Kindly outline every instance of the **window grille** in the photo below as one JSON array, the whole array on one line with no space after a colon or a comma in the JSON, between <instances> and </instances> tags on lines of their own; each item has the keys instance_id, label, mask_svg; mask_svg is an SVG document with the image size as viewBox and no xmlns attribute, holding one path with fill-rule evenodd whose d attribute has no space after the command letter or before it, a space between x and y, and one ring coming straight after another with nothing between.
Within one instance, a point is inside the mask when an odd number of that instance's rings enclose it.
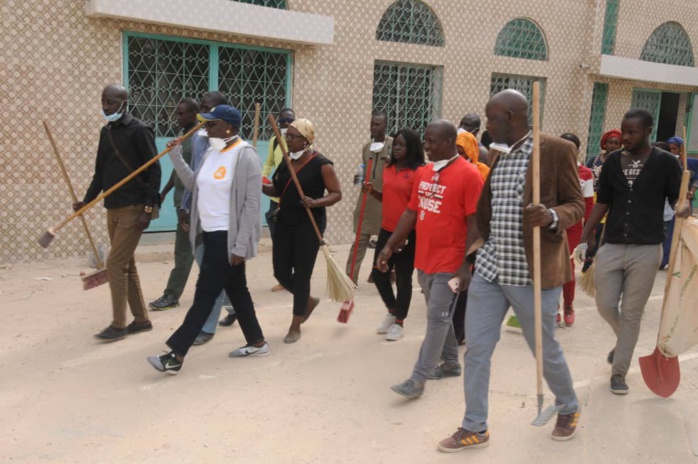
<instances>
[{"instance_id":1,"label":"window grille","mask_svg":"<svg viewBox=\"0 0 698 464\"><path fill-rule=\"evenodd\" d=\"M504 90L511 89L521 92L526 98L529 104L529 109L528 114L529 118L529 122L532 122L532 109L533 87L533 83L537 81L541 82L541 99L540 106L541 128L543 120L543 112L546 78L498 74L493 74L491 80L491 88L490 95L492 96Z\"/></svg>"},{"instance_id":2,"label":"window grille","mask_svg":"<svg viewBox=\"0 0 698 464\"><path fill-rule=\"evenodd\" d=\"M418 0L396 0L385 12L381 19L376 32L376 40L407 43L430 46L443 47L445 42L443 29L438 18L428 5Z\"/></svg>"},{"instance_id":3,"label":"window grille","mask_svg":"<svg viewBox=\"0 0 698 464\"><path fill-rule=\"evenodd\" d=\"M659 116L661 103L661 91L638 89L634 89L632 97L631 109L644 109L649 111L653 115L654 123L653 132L651 136L651 140L653 143L656 139L658 124L657 124Z\"/></svg>"},{"instance_id":4,"label":"window grille","mask_svg":"<svg viewBox=\"0 0 698 464\"><path fill-rule=\"evenodd\" d=\"M602 37L602 54L613 55L615 50L615 46L620 0L607 0L605 12L603 36Z\"/></svg>"},{"instance_id":5,"label":"window grille","mask_svg":"<svg viewBox=\"0 0 698 464\"><path fill-rule=\"evenodd\" d=\"M252 138L255 103L261 103L261 118L259 140L268 140L272 134L264 122L267 115L276 113L288 104L288 77L290 73L290 55L287 51L239 47L222 44L175 39L147 37L135 35L126 35L127 85L130 95L130 108L133 115L153 127L158 138L175 136L177 130L174 115L176 105L185 97L199 98L208 91L219 90L227 96L230 103L241 111L243 118L241 132L243 138Z\"/></svg>"},{"instance_id":6,"label":"window grille","mask_svg":"<svg viewBox=\"0 0 698 464\"><path fill-rule=\"evenodd\" d=\"M587 147L587 159L592 158L598 155L600 148L600 143L604 128L606 108L608 95L608 84L596 82L593 87L592 101L588 132Z\"/></svg>"},{"instance_id":7,"label":"window grille","mask_svg":"<svg viewBox=\"0 0 698 464\"><path fill-rule=\"evenodd\" d=\"M251 4L268 7L280 9L287 9L286 2L285 0L232 0L238 2Z\"/></svg>"},{"instance_id":8,"label":"window grille","mask_svg":"<svg viewBox=\"0 0 698 464\"><path fill-rule=\"evenodd\" d=\"M494 53L495 55L534 60L546 61L548 57L547 45L543 34L541 30L533 21L523 18L518 18L509 21L499 33L495 44Z\"/></svg>"},{"instance_id":9,"label":"window grille","mask_svg":"<svg viewBox=\"0 0 698 464\"><path fill-rule=\"evenodd\" d=\"M657 28L648 39L643 48L640 59L646 61L665 64L694 67L694 59L692 45L689 36L680 24L673 22L666 22Z\"/></svg>"},{"instance_id":10,"label":"window grille","mask_svg":"<svg viewBox=\"0 0 698 464\"><path fill-rule=\"evenodd\" d=\"M376 62L374 68L373 99L373 109L386 111L388 118L388 133L393 134L399 130L405 128L413 129L422 135L428 124L434 120L439 118L441 113L441 100L443 77L443 69L439 67L381 62Z\"/></svg>"}]
</instances>

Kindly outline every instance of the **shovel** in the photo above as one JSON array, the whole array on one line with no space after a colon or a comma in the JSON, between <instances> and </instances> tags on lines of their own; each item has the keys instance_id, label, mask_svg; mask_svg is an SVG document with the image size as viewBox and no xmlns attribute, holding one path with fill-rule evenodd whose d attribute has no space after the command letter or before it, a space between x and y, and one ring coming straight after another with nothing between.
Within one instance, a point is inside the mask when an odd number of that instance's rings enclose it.
<instances>
[{"instance_id":1,"label":"shovel","mask_svg":"<svg viewBox=\"0 0 698 464\"><path fill-rule=\"evenodd\" d=\"M642 375L647 386L652 392L661 397L668 398L676 391L680 382L680 367L678 357L668 357L663 354L658 345L651 355L640 357L639 362ZM684 218L676 217L671 246L669 264L667 275L662 313L663 319L666 308L665 306L673 278L676 252L680 241ZM683 170L677 210L681 210L684 206L687 198L688 184L691 175L687 168L686 147L686 131L685 126L683 130L684 140L681 156Z\"/></svg>"}]
</instances>

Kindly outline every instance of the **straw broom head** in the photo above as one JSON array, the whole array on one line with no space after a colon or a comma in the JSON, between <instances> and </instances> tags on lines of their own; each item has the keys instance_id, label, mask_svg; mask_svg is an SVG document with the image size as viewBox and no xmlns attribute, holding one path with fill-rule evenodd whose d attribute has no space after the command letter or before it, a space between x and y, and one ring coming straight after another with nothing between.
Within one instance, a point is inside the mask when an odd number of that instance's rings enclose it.
<instances>
[{"instance_id":1,"label":"straw broom head","mask_svg":"<svg viewBox=\"0 0 698 464\"><path fill-rule=\"evenodd\" d=\"M327 265L327 292L333 302L342 302L348 300L353 300L354 296L354 290L356 286L352 280L342 270L331 254L329 248L325 243L320 247L325 257Z\"/></svg>"},{"instance_id":2,"label":"straw broom head","mask_svg":"<svg viewBox=\"0 0 698 464\"><path fill-rule=\"evenodd\" d=\"M591 298L595 298L596 291L594 273L595 275L595 262L592 262L588 269L583 273L581 279L579 279L579 285L582 291Z\"/></svg>"}]
</instances>

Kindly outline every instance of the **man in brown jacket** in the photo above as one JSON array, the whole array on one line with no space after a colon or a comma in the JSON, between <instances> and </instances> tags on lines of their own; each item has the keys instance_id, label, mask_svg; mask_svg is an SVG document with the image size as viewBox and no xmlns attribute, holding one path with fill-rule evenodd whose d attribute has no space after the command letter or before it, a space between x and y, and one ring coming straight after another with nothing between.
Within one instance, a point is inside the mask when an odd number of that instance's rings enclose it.
<instances>
[{"instance_id":1,"label":"man in brown jacket","mask_svg":"<svg viewBox=\"0 0 698 464\"><path fill-rule=\"evenodd\" d=\"M568 440L574 435L579 415L579 407L571 376L560 345L554 338L555 318L563 284L571 278L571 271L565 230L582 219L584 203L578 178L575 146L565 140L545 135L540 137L541 204L532 204L532 172L530 162L533 142L528 120L528 104L523 94L509 89L494 96L487 104L487 128L494 142L490 147L496 157L478 203L476 217L479 231L484 241L475 258L475 272L469 285L465 327L467 346L464 377L466 409L462 424L456 433L440 442L439 449L447 453L488 445L489 433L487 422L489 381L491 358L500 336L501 324L510 305L518 317L527 343L533 352L535 346L533 285L530 271L533 259L533 226L541 227L542 268L542 292L544 377L550 389L554 393L559 414L551 437L556 440Z\"/></svg>"}]
</instances>

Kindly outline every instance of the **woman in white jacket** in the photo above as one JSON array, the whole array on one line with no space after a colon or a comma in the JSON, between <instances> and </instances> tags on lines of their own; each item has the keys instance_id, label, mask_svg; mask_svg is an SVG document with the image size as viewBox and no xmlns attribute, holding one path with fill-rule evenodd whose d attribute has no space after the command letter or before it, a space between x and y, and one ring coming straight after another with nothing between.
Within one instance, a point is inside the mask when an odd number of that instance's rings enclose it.
<instances>
[{"instance_id":1,"label":"woman in white jacket","mask_svg":"<svg viewBox=\"0 0 698 464\"><path fill-rule=\"evenodd\" d=\"M150 364L159 371L175 374L180 370L185 356L202 328L222 290L226 291L236 311L239 323L246 340L246 345L230 353L230 357L267 356L269 349L257 320L252 300L246 284L245 261L256 255L261 229L260 201L261 195L261 164L255 149L238 137L241 118L239 110L227 105L219 105L208 113L198 115L199 119L206 122L210 146L196 172L192 171L182 157L178 139L167 144L174 148L170 155L177 174L187 188L192 191L190 238L193 249L198 239L203 241L204 253L193 303L182 324L166 342L172 351L164 355L147 357Z\"/></svg>"}]
</instances>

